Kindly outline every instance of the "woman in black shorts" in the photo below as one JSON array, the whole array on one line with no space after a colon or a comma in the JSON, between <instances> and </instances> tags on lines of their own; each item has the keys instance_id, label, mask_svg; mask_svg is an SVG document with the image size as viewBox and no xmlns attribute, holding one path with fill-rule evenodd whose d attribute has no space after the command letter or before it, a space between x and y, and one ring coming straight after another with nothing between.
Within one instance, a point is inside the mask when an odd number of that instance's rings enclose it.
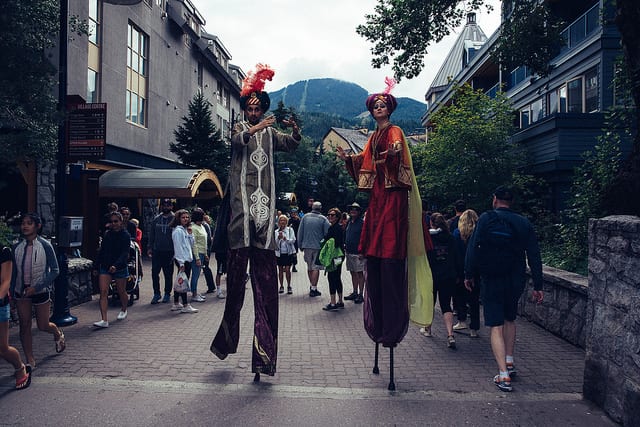
<instances>
[{"instance_id":1,"label":"woman in black shorts","mask_svg":"<svg viewBox=\"0 0 640 427\"><path fill-rule=\"evenodd\" d=\"M128 316L127 309L129 299L126 292L126 284L129 273L127 264L129 255L130 243L130 235L126 230L122 215L118 212L112 212L110 215L110 228L105 234L101 244L100 252L98 257L99 279L101 320L92 324L98 328L107 328L109 325L107 317L108 297L108 291L111 281L115 280L117 290L121 304L121 310L116 319L123 320Z\"/></svg>"},{"instance_id":2,"label":"woman in black shorts","mask_svg":"<svg viewBox=\"0 0 640 427\"><path fill-rule=\"evenodd\" d=\"M59 273L58 262L53 248L50 242L38 235L42 229L42 221L37 213L28 213L22 216L21 225L21 231L23 238L14 248L14 273L12 283L12 296L15 298L19 320L21 341L27 362L31 367L35 367L35 360L32 345L32 315L34 307L37 325L39 330L53 335L55 343L56 352L63 352L66 346L64 334L55 324L49 321L51 302L50 294L52 290L54 281Z\"/></svg>"},{"instance_id":3,"label":"woman in black shorts","mask_svg":"<svg viewBox=\"0 0 640 427\"><path fill-rule=\"evenodd\" d=\"M285 215L281 215L278 219L278 227L275 231L276 247L276 253L280 287L279 289L279 293L284 293L284 282L285 276L287 283L287 294L292 294L291 279L291 268L296 250L295 246L296 238L295 233L292 227L288 226L288 219Z\"/></svg>"}]
</instances>

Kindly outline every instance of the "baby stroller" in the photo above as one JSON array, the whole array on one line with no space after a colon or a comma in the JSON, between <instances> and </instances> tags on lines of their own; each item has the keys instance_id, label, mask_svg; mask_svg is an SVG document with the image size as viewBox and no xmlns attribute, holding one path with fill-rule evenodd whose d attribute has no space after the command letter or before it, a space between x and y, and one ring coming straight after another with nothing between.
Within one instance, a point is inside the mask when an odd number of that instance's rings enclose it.
<instances>
[{"instance_id":1,"label":"baby stroller","mask_svg":"<svg viewBox=\"0 0 640 427\"><path fill-rule=\"evenodd\" d=\"M133 239L130 243L129 256L127 266L129 273L126 284L126 291L129 296L128 306L133 305L134 301L139 299L139 286L142 279L141 262L141 252L137 243ZM115 280L113 280L109 286L109 304L112 306L120 306L119 296L117 290Z\"/></svg>"}]
</instances>

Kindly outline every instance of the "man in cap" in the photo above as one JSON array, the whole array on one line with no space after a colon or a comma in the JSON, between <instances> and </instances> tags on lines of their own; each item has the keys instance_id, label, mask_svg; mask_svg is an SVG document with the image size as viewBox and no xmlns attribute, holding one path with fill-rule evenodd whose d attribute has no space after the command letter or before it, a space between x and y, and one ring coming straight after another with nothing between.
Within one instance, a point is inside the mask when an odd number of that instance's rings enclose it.
<instances>
[{"instance_id":1,"label":"man in cap","mask_svg":"<svg viewBox=\"0 0 640 427\"><path fill-rule=\"evenodd\" d=\"M470 291L475 285L473 278L476 271L480 271L481 287L485 325L491 327L491 347L499 369L499 374L494 377L494 382L501 391L512 391L511 380L516 374L513 357L514 353L516 333L515 322L518 302L526 284L526 261L528 261L534 285L533 300L538 303L542 302L544 295L542 289L543 284L541 255L534 229L528 219L512 210L513 192L509 187L501 186L494 191L492 204L494 210L482 214L468 243L465 261L465 287ZM493 258L497 258L495 262L490 262Z\"/></svg>"},{"instance_id":2,"label":"man in cap","mask_svg":"<svg viewBox=\"0 0 640 427\"><path fill-rule=\"evenodd\" d=\"M350 300L357 304L363 303L364 277L365 259L358 249L360 239L363 225L363 220L361 217L361 208L359 204L355 202L349 206L349 219L345 233L346 263L347 270L351 273L353 292L343 299Z\"/></svg>"},{"instance_id":3,"label":"man in cap","mask_svg":"<svg viewBox=\"0 0 640 427\"><path fill-rule=\"evenodd\" d=\"M303 216L301 220L297 237L298 247L303 251L304 257L307 267L308 276L310 283L310 288L309 297L315 297L320 296L321 292L317 290L317 286L321 270L325 268L315 262L321 248L321 242L324 238L330 226L328 219L321 214L322 204L318 201L312 202L312 211Z\"/></svg>"},{"instance_id":4,"label":"man in cap","mask_svg":"<svg viewBox=\"0 0 640 427\"><path fill-rule=\"evenodd\" d=\"M148 256L152 258L152 283L154 294L150 304L156 304L162 299L163 304L169 302L172 289L172 281L174 268L173 259L174 254L172 236L172 229L170 225L174 218L173 207L173 202L169 199L162 199L160 208L162 212L152 220L149 230L148 236ZM162 298L160 287L160 271L162 270L165 279L164 292L164 298Z\"/></svg>"},{"instance_id":5,"label":"man in cap","mask_svg":"<svg viewBox=\"0 0 640 427\"><path fill-rule=\"evenodd\" d=\"M284 125L293 129L292 135L288 135L274 129L275 116L264 117L264 113L269 109L270 101L267 92L263 91L265 80L271 80L274 72L265 65L258 64L256 72L250 72L244 81L240 101L246 120L236 124L231 135L232 153L229 177L230 219L227 227L229 248L227 279L227 296L224 315L219 329L209 349L220 359L225 359L229 353L236 353L239 339L240 312L244 301L247 266L251 262L250 274L255 312L252 365L255 381L259 381L261 372L271 376L276 372L278 322L278 288L274 237L276 206L274 151L294 151L300 143L301 137L297 124L292 120L282 120Z\"/></svg>"}]
</instances>

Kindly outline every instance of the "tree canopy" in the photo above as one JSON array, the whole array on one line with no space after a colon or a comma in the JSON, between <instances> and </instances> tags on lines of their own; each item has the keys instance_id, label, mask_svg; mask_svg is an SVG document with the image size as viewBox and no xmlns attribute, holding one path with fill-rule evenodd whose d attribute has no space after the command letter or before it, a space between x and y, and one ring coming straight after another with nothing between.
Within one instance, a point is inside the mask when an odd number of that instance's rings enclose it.
<instances>
[{"instance_id":1,"label":"tree canopy","mask_svg":"<svg viewBox=\"0 0 640 427\"><path fill-rule=\"evenodd\" d=\"M58 123L56 90L57 82L57 70L49 56L51 48L58 44L59 4L54 0L35 0L26 2L18 0L5 0L0 18L0 50L3 60L0 69L0 159L5 162L13 162L17 160L49 160L54 158L57 151L57 127Z\"/></svg>"},{"instance_id":2,"label":"tree canopy","mask_svg":"<svg viewBox=\"0 0 640 427\"><path fill-rule=\"evenodd\" d=\"M227 181L230 159L230 147L223 139L220 131L213 122L210 103L205 97L202 92L198 91L190 102L188 108L188 114L182 118L182 122L174 132L176 143L170 143L170 151L176 154L183 164L198 168L207 168L214 171L222 184Z\"/></svg>"},{"instance_id":3,"label":"tree canopy","mask_svg":"<svg viewBox=\"0 0 640 427\"><path fill-rule=\"evenodd\" d=\"M521 171L525 160L523 152L520 147L509 141L513 129L512 111L506 99L501 94L493 100L481 91L473 90L468 84L456 88L455 102L439 110L432 118L437 127L430 133L427 143L412 148L417 181L423 197L429 204L441 209L459 199L465 199L468 206L478 209L487 207L487 198L498 185L514 182L516 174Z\"/></svg>"}]
</instances>

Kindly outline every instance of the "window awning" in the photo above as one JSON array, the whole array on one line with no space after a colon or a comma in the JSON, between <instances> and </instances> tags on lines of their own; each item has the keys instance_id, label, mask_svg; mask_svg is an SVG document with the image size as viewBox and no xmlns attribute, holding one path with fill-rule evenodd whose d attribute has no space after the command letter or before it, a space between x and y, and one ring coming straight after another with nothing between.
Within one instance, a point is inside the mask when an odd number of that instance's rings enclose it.
<instances>
[{"instance_id":1,"label":"window awning","mask_svg":"<svg viewBox=\"0 0 640 427\"><path fill-rule=\"evenodd\" d=\"M119 169L106 172L99 179L99 196L107 198L179 198L210 199L222 197L223 191L220 183L214 172L208 169L140 169L130 170Z\"/></svg>"}]
</instances>

